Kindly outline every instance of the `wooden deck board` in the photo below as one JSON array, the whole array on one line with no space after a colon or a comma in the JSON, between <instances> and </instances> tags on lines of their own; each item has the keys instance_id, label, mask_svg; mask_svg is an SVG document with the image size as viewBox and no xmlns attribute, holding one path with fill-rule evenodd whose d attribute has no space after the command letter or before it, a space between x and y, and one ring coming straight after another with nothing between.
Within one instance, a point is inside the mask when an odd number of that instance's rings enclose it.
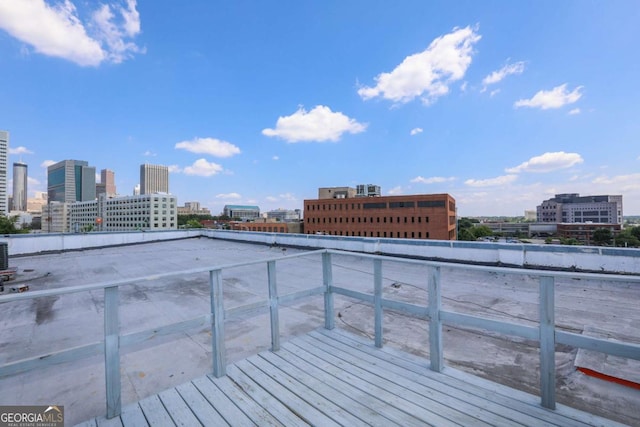
<instances>
[{"instance_id":1,"label":"wooden deck board","mask_svg":"<svg viewBox=\"0 0 640 427\"><path fill-rule=\"evenodd\" d=\"M424 422L390 404L380 396L371 388L367 390L362 390L352 384L347 375L342 375L337 377L328 372L321 369L315 364L313 358L314 356L288 344L285 344L276 355L284 360L290 361L316 377L320 379L333 388L339 393L346 396L375 411L383 416L378 420L370 420L371 424L378 423L382 425L397 424L402 426L413 427L424 426Z\"/></svg>"},{"instance_id":2,"label":"wooden deck board","mask_svg":"<svg viewBox=\"0 0 640 427\"><path fill-rule=\"evenodd\" d=\"M216 408L226 407L227 403L223 401L219 402L218 403L215 408L205 394L201 393L201 389L196 385L198 379L188 383L176 387L176 389L184 401L202 425L209 427L224 426L228 426L229 424L220 414Z\"/></svg>"},{"instance_id":3,"label":"wooden deck board","mask_svg":"<svg viewBox=\"0 0 640 427\"><path fill-rule=\"evenodd\" d=\"M371 342L342 330L328 330L320 329L282 344L279 352L262 352L227 367L227 376L220 378L205 376L124 407L121 416L109 420L99 417L81 424L95 426L192 426L196 425L283 426L330 425L415 426L480 426L484 425L507 426L537 425L574 426L613 426L621 424L560 405L556 412L542 408L537 397L447 367L441 374L428 369L428 360L390 348L376 349Z\"/></svg>"},{"instance_id":4,"label":"wooden deck board","mask_svg":"<svg viewBox=\"0 0 640 427\"><path fill-rule=\"evenodd\" d=\"M162 425L165 426L174 426L175 424L157 394L143 399L135 404L141 408L150 426Z\"/></svg>"},{"instance_id":5,"label":"wooden deck board","mask_svg":"<svg viewBox=\"0 0 640 427\"><path fill-rule=\"evenodd\" d=\"M469 392L466 387L460 388L430 378L439 374L424 371L429 368L421 367L419 371L412 371L398 365L403 361L398 359L393 363L381 357L384 353L376 351L370 353L365 350L354 348L338 340L329 343L330 338L323 334L315 333L308 338L316 339L332 348L345 352L343 358L354 361L361 360L365 369L377 372L384 378L396 383L410 387L414 392L442 403L453 408L459 407L459 402L465 402L465 413L492 425L511 423L515 426L524 426L538 424L541 420L499 405L492 405L486 398L482 399ZM473 421L474 426L480 421Z\"/></svg>"}]
</instances>

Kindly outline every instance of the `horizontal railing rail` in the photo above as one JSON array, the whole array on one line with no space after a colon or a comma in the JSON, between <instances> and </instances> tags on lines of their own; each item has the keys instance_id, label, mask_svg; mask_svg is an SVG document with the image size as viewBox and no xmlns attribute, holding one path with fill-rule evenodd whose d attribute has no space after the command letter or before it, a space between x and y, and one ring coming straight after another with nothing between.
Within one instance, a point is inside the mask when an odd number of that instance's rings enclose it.
<instances>
[{"instance_id":1,"label":"horizontal railing rail","mask_svg":"<svg viewBox=\"0 0 640 427\"><path fill-rule=\"evenodd\" d=\"M555 409L555 345L560 344L601 352L611 355L640 360L640 344L600 339L557 329L555 322L555 279L561 278L600 280L640 284L640 276L549 271L459 264L330 250L318 250L271 258L216 266L212 266L100 283L1 296L0 304L75 293L104 290L104 340L7 363L0 366L0 378L100 354L104 354L107 418L119 415L121 408L120 371L120 350L155 338L205 326L211 327L213 374L218 377L226 374L225 333L224 320L247 317L266 312L270 313L271 350L278 351L280 344L279 307L316 296L324 296L324 327L332 330L335 326L334 298L336 294L359 300L374 307L374 340L376 346L383 347L383 310L391 310L429 322L429 347L430 369L440 372L444 366L442 332L443 324L482 330L538 341L540 348L540 386L541 404L548 408ZM539 319L537 326L530 326L442 309L440 272L443 267L447 268L539 277ZM121 334L119 316L119 288L142 282L199 273L209 273L211 312L190 319L134 333ZM426 287L428 292L426 305L383 298L383 261L419 265L427 267ZM222 273L225 269L266 264L268 292L268 299L224 309ZM322 263L322 284L279 296L277 282L277 264L285 260L319 255ZM332 255L371 259L373 279L372 294L334 285Z\"/></svg>"}]
</instances>

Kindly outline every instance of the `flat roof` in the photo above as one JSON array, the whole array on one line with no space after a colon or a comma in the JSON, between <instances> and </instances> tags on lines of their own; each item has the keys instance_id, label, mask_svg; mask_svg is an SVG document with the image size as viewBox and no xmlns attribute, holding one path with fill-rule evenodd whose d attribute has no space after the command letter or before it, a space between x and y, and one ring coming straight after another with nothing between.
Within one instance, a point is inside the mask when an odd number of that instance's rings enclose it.
<instances>
[{"instance_id":1,"label":"flat roof","mask_svg":"<svg viewBox=\"0 0 640 427\"><path fill-rule=\"evenodd\" d=\"M233 264L302 252L298 249L203 238L180 240L52 254L10 258L9 265L18 269L18 278L10 284L27 283L34 290L90 284L167 272ZM0 364L62 349L102 340L103 293L94 291L0 304ZM208 327L154 339L122 354L122 401L124 405L211 372L211 335ZM97 356L69 364L58 365L0 379L0 405L63 404L70 425L105 413L103 356ZM562 328L578 333L587 329L614 333L640 343L640 288L626 284L560 279L556 281L556 323ZM532 394L538 394L538 348L525 340L446 326L443 330L445 363ZM526 274L519 276L461 270L454 266L442 269L443 308L494 318L506 319L528 325L538 320L538 280ZM120 332L125 334L203 315L210 309L207 272L189 275L141 281L120 289ZM590 377L575 370L576 349L560 347L556 349L558 402L629 424L640 424L640 391ZM250 318L226 320L226 346L228 362L234 362L270 347L268 314ZM266 263L223 270L225 309L268 298ZM383 261L383 289L386 297L426 304L427 275L423 266ZM422 356L428 353L428 322L386 312L384 322L384 343ZM280 295L322 285L322 268L317 255L277 262L277 282ZM282 340L323 326L323 299L319 297L282 309L280 316ZM332 254L334 283L370 294L373 288L372 260ZM372 308L344 297L335 297L336 325L365 336L374 334Z\"/></svg>"}]
</instances>

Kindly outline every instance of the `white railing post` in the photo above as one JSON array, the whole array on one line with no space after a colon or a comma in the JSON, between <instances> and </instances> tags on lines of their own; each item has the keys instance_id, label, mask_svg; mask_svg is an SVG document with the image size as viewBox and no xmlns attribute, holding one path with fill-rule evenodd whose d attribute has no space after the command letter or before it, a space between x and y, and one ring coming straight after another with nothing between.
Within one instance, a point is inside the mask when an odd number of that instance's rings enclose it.
<instances>
[{"instance_id":1,"label":"white railing post","mask_svg":"<svg viewBox=\"0 0 640 427\"><path fill-rule=\"evenodd\" d=\"M330 330L335 328L335 321L333 288L332 264L331 253L327 252L322 253L323 275L323 284L325 288L324 295L325 323L325 328Z\"/></svg>"},{"instance_id":2,"label":"white railing post","mask_svg":"<svg viewBox=\"0 0 640 427\"><path fill-rule=\"evenodd\" d=\"M383 344L383 321L382 298L382 261L379 259L373 259L374 267L374 299L375 323L374 327L375 347L381 348Z\"/></svg>"},{"instance_id":3,"label":"white railing post","mask_svg":"<svg viewBox=\"0 0 640 427\"><path fill-rule=\"evenodd\" d=\"M107 410L106 417L110 419L120 415L121 411L121 384L120 369L119 338L119 307L118 286L113 286L104 288L104 343L106 396Z\"/></svg>"},{"instance_id":4,"label":"white railing post","mask_svg":"<svg viewBox=\"0 0 640 427\"><path fill-rule=\"evenodd\" d=\"M224 326L224 311L222 281L222 271L219 269L209 271L211 310L212 336L212 348L213 370L214 376L218 378L226 375L225 339Z\"/></svg>"},{"instance_id":5,"label":"white railing post","mask_svg":"<svg viewBox=\"0 0 640 427\"><path fill-rule=\"evenodd\" d=\"M554 277L550 276L541 276L539 279L539 291L540 295L539 299L540 321L540 371L541 405L546 408L551 409L556 409L555 356L555 328Z\"/></svg>"},{"instance_id":6,"label":"white railing post","mask_svg":"<svg viewBox=\"0 0 640 427\"><path fill-rule=\"evenodd\" d=\"M429 267L428 272L428 309L430 321L429 324L430 363L430 369L440 373L444 365L443 356L442 323L440 318L441 302L440 267Z\"/></svg>"},{"instance_id":7,"label":"white railing post","mask_svg":"<svg viewBox=\"0 0 640 427\"><path fill-rule=\"evenodd\" d=\"M275 261L268 261L267 264L270 307L271 339L272 344L271 349L273 351L277 351L280 349L279 324L279 309L276 278L276 266Z\"/></svg>"}]
</instances>

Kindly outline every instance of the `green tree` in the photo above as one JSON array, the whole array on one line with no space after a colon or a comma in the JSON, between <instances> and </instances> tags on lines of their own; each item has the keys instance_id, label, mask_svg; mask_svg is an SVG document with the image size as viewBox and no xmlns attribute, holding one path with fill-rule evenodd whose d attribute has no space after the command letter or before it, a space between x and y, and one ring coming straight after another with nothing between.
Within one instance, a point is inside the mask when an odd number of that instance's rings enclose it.
<instances>
[{"instance_id":1,"label":"green tree","mask_svg":"<svg viewBox=\"0 0 640 427\"><path fill-rule=\"evenodd\" d=\"M613 235L610 229L606 228L598 228L593 233L593 242L597 245L601 246L610 245L613 240Z\"/></svg>"},{"instance_id":2,"label":"green tree","mask_svg":"<svg viewBox=\"0 0 640 427\"><path fill-rule=\"evenodd\" d=\"M461 241L475 241L476 239L472 232L471 232L469 228L464 228L459 230L458 235L458 240Z\"/></svg>"},{"instance_id":3,"label":"green tree","mask_svg":"<svg viewBox=\"0 0 640 427\"><path fill-rule=\"evenodd\" d=\"M0 234L22 234L27 233L30 231L17 228L16 225L18 218L17 216L9 217L3 216L5 215L0 215Z\"/></svg>"},{"instance_id":4,"label":"green tree","mask_svg":"<svg viewBox=\"0 0 640 427\"><path fill-rule=\"evenodd\" d=\"M476 226L471 229L472 234L474 235L475 239L481 238L482 237L493 236L493 232L488 226L480 225L481 226Z\"/></svg>"},{"instance_id":5,"label":"green tree","mask_svg":"<svg viewBox=\"0 0 640 427\"><path fill-rule=\"evenodd\" d=\"M196 219L189 219L191 220L187 221L186 226L188 228L203 228L203 225Z\"/></svg>"},{"instance_id":6,"label":"green tree","mask_svg":"<svg viewBox=\"0 0 640 427\"><path fill-rule=\"evenodd\" d=\"M615 246L622 247L640 247L640 227L626 227L619 233L615 236L614 241Z\"/></svg>"}]
</instances>

